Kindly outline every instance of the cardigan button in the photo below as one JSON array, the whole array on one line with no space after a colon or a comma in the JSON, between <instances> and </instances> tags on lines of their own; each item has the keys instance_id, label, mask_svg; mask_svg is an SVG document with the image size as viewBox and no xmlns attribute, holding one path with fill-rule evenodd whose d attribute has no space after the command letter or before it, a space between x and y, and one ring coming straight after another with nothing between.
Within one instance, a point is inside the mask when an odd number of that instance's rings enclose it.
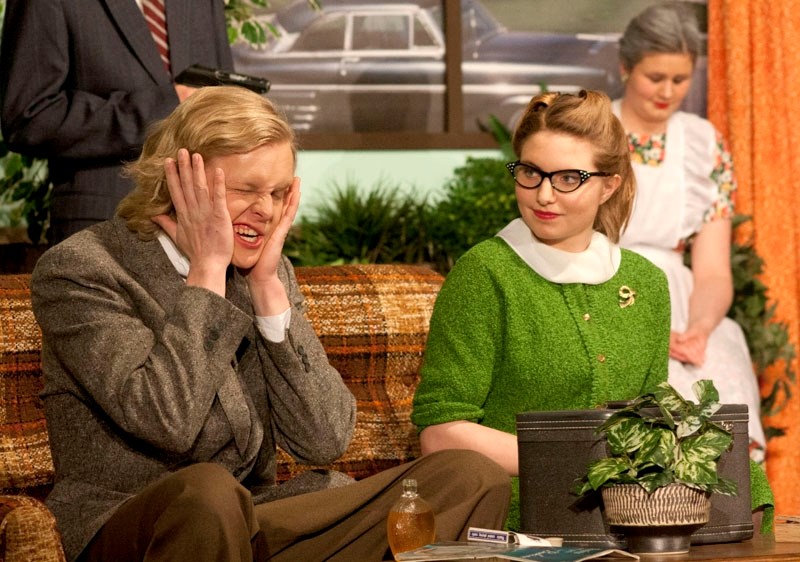
<instances>
[{"instance_id":1,"label":"cardigan button","mask_svg":"<svg viewBox=\"0 0 800 562\"><path fill-rule=\"evenodd\" d=\"M588 321L592 318L591 317L589 313L585 313L582 318L583 318L584 321Z\"/></svg>"},{"instance_id":2,"label":"cardigan button","mask_svg":"<svg viewBox=\"0 0 800 562\"><path fill-rule=\"evenodd\" d=\"M597 360L602 363L603 362L605 362L606 358L604 354L600 354L597 356Z\"/></svg>"}]
</instances>

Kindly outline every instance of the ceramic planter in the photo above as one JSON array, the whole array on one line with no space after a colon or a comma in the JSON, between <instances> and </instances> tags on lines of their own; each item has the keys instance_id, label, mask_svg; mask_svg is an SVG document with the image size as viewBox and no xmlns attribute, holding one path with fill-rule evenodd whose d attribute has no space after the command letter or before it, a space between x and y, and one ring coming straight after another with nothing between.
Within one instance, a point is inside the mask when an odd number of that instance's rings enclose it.
<instances>
[{"instance_id":1,"label":"ceramic planter","mask_svg":"<svg viewBox=\"0 0 800 562\"><path fill-rule=\"evenodd\" d=\"M604 506L604 516L609 525L616 527L626 536L628 551L638 553L684 553L689 551L691 534L696 530L709 521L711 504L709 494L681 484L673 484L660 488L649 495L641 486L634 484L619 484L601 490Z\"/></svg>"}]
</instances>

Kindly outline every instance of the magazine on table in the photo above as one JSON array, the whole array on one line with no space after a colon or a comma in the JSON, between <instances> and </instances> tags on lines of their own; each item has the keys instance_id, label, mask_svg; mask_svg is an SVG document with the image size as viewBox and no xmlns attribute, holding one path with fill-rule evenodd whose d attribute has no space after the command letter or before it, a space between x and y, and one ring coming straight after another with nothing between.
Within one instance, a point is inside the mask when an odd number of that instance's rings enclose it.
<instances>
[{"instance_id":1,"label":"magazine on table","mask_svg":"<svg viewBox=\"0 0 800 562\"><path fill-rule=\"evenodd\" d=\"M579 562L598 559L603 560L623 559L628 561L633 560L639 560L639 556L619 549L588 548L580 547L557 547L523 546L516 544L506 544L449 542L431 544L409 551L399 553L395 556L396 560L404 562L417 561L475 560L491 558L533 562Z\"/></svg>"}]
</instances>

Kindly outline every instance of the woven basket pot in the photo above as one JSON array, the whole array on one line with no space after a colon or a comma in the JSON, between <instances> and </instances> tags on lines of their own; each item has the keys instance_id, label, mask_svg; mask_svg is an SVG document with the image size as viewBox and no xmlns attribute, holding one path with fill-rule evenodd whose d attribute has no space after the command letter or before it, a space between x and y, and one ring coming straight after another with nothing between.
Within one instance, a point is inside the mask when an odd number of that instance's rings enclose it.
<instances>
[{"instance_id":1,"label":"woven basket pot","mask_svg":"<svg viewBox=\"0 0 800 562\"><path fill-rule=\"evenodd\" d=\"M682 484L673 484L660 488L649 495L641 486L634 484L622 484L605 488L601 490L604 506L604 517L609 525L618 527L625 535L627 540L627 550L638 553L683 553L689 551L691 534L709 520L711 507L710 494L691 488Z\"/></svg>"}]
</instances>

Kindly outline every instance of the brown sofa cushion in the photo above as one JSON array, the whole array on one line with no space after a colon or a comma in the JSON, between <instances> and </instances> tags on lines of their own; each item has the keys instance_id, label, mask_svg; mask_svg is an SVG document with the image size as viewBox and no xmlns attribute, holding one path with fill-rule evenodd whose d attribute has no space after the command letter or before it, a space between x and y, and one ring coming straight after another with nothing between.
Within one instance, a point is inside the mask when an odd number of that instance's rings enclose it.
<instances>
[{"instance_id":1,"label":"brown sofa cushion","mask_svg":"<svg viewBox=\"0 0 800 562\"><path fill-rule=\"evenodd\" d=\"M357 400L357 423L353 439L345 455L329 467L359 479L418 457L420 453L416 432L410 418L413 396L417 383L433 305L443 280L439 274L426 267L403 265L348 265L348 266L297 267L297 277L306 299L307 316L319 336L331 363L340 373ZM285 479L306 468L295 464L283 453L278 476Z\"/></svg>"},{"instance_id":2,"label":"brown sofa cushion","mask_svg":"<svg viewBox=\"0 0 800 562\"><path fill-rule=\"evenodd\" d=\"M321 339L331 361L357 399L357 424L353 440L346 454L330 467L360 479L419 456L419 445L410 417L411 403L418 378L432 308L443 278L427 267L400 265L345 265L320 267L298 267L296 271L300 287L306 298L307 316ZM0 275L0 493L12 494L22 492L42 499L52 483L54 474L42 404L38 396L42 386L40 367L41 334L31 309L29 275ZM284 480L309 467L296 465L287 454L279 452L278 478Z\"/></svg>"},{"instance_id":3,"label":"brown sofa cushion","mask_svg":"<svg viewBox=\"0 0 800 562\"><path fill-rule=\"evenodd\" d=\"M42 403L38 395L42 387L40 357L41 333L32 313L29 286L30 275L0 275L0 487L3 493L14 493L22 489L36 496L37 487L46 486L53 482L54 470L48 440Z\"/></svg>"}]
</instances>

